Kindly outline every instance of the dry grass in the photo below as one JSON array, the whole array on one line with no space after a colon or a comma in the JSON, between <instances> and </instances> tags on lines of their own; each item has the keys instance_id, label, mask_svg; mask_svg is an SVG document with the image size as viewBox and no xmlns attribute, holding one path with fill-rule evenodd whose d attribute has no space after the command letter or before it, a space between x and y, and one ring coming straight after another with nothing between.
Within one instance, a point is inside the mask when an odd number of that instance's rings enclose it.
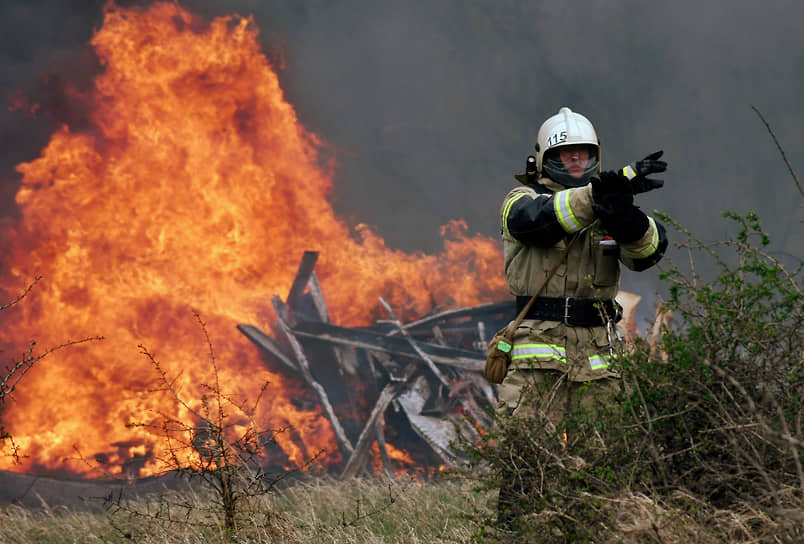
<instances>
[{"instance_id":1,"label":"dry grass","mask_svg":"<svg viewBox=\"0 0 804 544\"><path fill-rule=\"evenodd\" d=\"M33 512L13 505L0 510L0 542L25 544L42 543L203 543L212 542L299 543L316 542L346 544L470 542L479 525L472 519L490 515L493 502L491 497L483 497L473 492L471 484L457 481L419 482L411 479L334 481L326 478L298 482L271 495L253 499L240 514L237 534L227 535L210 504L210 498L202 495L173 494L139 500L114 513L78 512L46 507ZM186 505L193 505L188 515Z\"/></svg>"},{"instance_id":2,"label":"dry grass","mask_svg":"<svg viewBox=\"0 0 804 544\"><path fill-rule=\"evenodd\" d=\"M325 478L297 482L271 495L253 499L240 514L237 534L228 536L208 497L200 494L169 494L141 499L114 513L80 512L44 506L36 511L13 506L0 509L0 542L24 544L109 543L207 543L211 542L372 544L379 543L401 543L519 542L562 541L559 535L541 534L542 522L554 514L548 511L529 515L526 524L538 540L521 540L524 535L498 534L486 524L494 514L495 498L493 494L476 492L472 482L461 480L421 482L410 479L337 481ZM790 542L771 536L780 532L779 515L774 522L765 515L747 508L742 511L715 510L687 495L671 497L674 507L642 494L625 492L618 498L591 497L609 515L611 534L602 542L631 544L654 543L747 544L761 542ZM788 524L797 527L796 534L804 527L804 509L780 517Z\"/></svg>"}]
</instances>

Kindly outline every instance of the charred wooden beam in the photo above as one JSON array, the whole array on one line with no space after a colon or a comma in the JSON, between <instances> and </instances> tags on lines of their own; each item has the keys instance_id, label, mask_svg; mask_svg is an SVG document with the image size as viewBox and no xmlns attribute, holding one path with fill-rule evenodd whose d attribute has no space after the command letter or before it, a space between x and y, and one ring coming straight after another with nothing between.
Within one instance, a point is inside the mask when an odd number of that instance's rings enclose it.
<instances>
[{"instance_id":1,"label":"charred wooden beam","mask_svg":"<svg viewBox=\"0 0 804 544\"><path fill-rule=\"evenodd\" d=\"M388 475L392 473L392 464L388 453L384 431L385 421L384 414L380 414L376 427L376 437L381 460L385 471Z\"/></svg>"},{"instance_id":2,"label":"charred wooden beam","mask_svg":"<svg viewBox=\"0 0 804 544\"><path fill-rule=\"evenodd\" d=\"M390 306L380 297L379 299L390 315L398 328L409 344L424 361L436 377L447 391L449 398L458 398L461 405L476 419L480 421L484 421L487 414L481 409L473 399L456 394L454 390L455 385L443 375L430 358L424 353L415 340L410 336L396 316Z\"/></svg>"},{"instance_id":3,"label":"charred wooden beam","mask_svg":"<svg viewBox=\"0 0 804 544\"><path fill-rule=\"evenodd\" d=\"M321 322L328 323L329 319L328 310L316 273L312 271L307 285L309 289L309 293L318 318ZM357 372L357 365L350 351L337 346L331 346L331 352L341 372L354 376Z\"/></svg>"},{"instance_id":4,"label":"charred wooden beam","mask_svg":"<svg viewBox=\"0 0 804 544\"><path fill-rule=\"evenodd\" d=\"M277 326L285 335L297 359L302 376L307 384L311 387L319 399L325 414L330 422L341 452L344 458L349 458L354 450L333 408L326 391L321 384L316 381L311 372L309 363L300 344L288 324L281 316L287 313L279 297L273 297L272 301L278 317Z\"/></svg>"},{"instance_id":5,"label":"charred wooden beam","mask_svg":"<svg viewBox=\"0 0 804 544\"><path fill-rule=\"evenodd\" d=\"M496 319L512 319L516 314L515 305L515 301L506 301L483 304L474 307L453 309L427 316L416 321L411 322L404 325L404 329L410 332L420 329L429 331L435 325L439 325L452 321L463 319L467 319L473 321L477 321L481 320L488 321ZM390 335L400 334L396 331L390 333Z\"/></svg>"},{"instance_id":6,"label":"charred wooden beam","mask_svg":"<svg viewBox=\"0 0 804 544\"><path fill-rule=\"evenodd\" d=\"M472 373L465 373L463 379L472 383L480 392L484 400L491 406L497 406L497 395L494 386L486 378L481 375Z\"/></svg>"},{"instance_id":7,"label":"charred wooden beam","mask_svg":"<svg viewBox=\"0 0 804 544\"><path fill-rule=\"evenodd\" d=\"M432 332L434 337L439 345L444 346L448 345L441 329L438 325L437 325L432 328Z\"/></svg>"},{"instance_id":8,"label":"charred wooden beam","mask_svg":"<svg viewBox=\"0 0 804 544\"><path fill-rule=\"evenodd\" d=\"M381 296L379 300L391 317L394 323L410 346L425 363L431 371L442 384L449 389L451 389L451 384L432 360L418 345L405 330L402 324L398 319L390 306Z\"/></svg>"},{"instance_id":9,"label":"charred wooden beam","mask_svg":"<svg viewBox=\"0 0 804 544\"><path fill-rule=\"evenodd\" d=\"M313 322L298 322L293 328L293 332L296 336L387 353L401 357L410 357L419 359L418 355L405 339L366 329L348 328L330 324ZM479 352L443 346L417 341L418 347L431 358L434 363L477 372L481 372L485 364L485 355Z\"/></svg>"},{"instance_id":10,"label":"charred wooden beam","mask_svg":"<svg viewBox=\"0 0 804 544\"><path fill-rule=\"evenodd\" d=\"M243 324L238 324L237 329L256 345L265 351L290 369L297 373L300 372L296 362L277 344L275 340L256 327L251 325Z\"/></svg>"},{"instance_id":11,"label":"charred wooden beam","mask_svg":"<svg viewBox=\"0 0 804 544\"><path fill-rule=\"evenodd\" d=\"M384 387L379 396L358 439L353 452L344 469L341 476L344 479L354 477L363 465L369 451L369 447L377 433L376 430L382 416L391 402L405 386L405 382L390 382Z\"/></svg>"},{"instance_id":12,"label":"charred wooden beam","mask_svg":"<svg viewBox=\"0 0 804 544\"><path fill-rule=\"evenodd\" d=\"M305 251L288 295L286 299L286 304L292 308L296 302L304 292L305 288L308 284L316 262L318 257L318 252L310 251Z\"/></svg>"},{"instance_id":13,"label":"charred wooden beam","mask_svg":"<svg viewBox=\"0 0 804 544\"><path fill-rule=\"evenodd\" d=\"M272 294L271 301L278 319L292 326L295 322L295 319L289 306L283 302L278 296Z\"/></svg>"},{"instance_id":14,"label":"charred wooden beam","mask_svg":"<svg viewBox=\"0 0 804 544\"><path fill-rule=\"evenodd\" d=\"M487 352L488 348L488 343L486 335L485 324L482 320L477 322L478 340L477 344L475 347L479 350L483 352Z\"/></svg>"},{"instance_id":15,"label":"charred wooden beam","mask_svg":"<svg viewBox=\"0 0 804 544\"><path fill-rule=\"evenodd\" d=\"M306 251L303 256L286 302L287 307L292 309L285 317L286 321L292 325L299 319L316 320L327 323L329 322L328 310L323 293L314 268L318 256L318 252ZM357 370L353 360L349 357L349 353L333 345L330 350L333 359L338 363L338 367L342 373L354 375ZM305 287L308 291L305 297Z\"/></svg>"},{"instance_id":16,"label":"charred wooden beam","mask_svg":"<svg viewBox=\"0 0 804 544\"><path fill-rule=\"evenodd\" d=\"M314 271L312 271L307 284L311 296L319 317L322 322L329 322L329 318L328 311L320 284Z\"/></svg>"}]
</instances>

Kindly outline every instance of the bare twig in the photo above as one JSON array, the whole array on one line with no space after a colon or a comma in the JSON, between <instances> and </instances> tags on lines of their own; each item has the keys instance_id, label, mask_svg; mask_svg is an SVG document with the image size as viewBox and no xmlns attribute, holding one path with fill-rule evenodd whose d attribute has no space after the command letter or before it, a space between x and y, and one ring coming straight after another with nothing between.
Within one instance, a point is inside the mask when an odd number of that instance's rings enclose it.
<instances>
[{"instance_id":1,"label":"bare twig","mask_svg":"<svg viewBox=\"0 0 804 544\"><path fill-rule=\"evenodd\" d=\"M63 348L91 341L99 340L103 340L104 336L94 336L72 341L68 341L54 347L49 348L44 352L38 355L33 355L33 350L36 343L34 339L30 341L28 348L19 361L15 361L12 365L6 368L6 375L0 379L0 401L13 392L16 386L25 374L37 363L50 354Z\"/></svg>"},{"instance_id":2,"label":"bare twig","mask_svg":"<svg viewBox=\"0 0 804 544\"><path fill-rule=\"evenodd\" d=\"M0 311L8 308L15 305L28 295L34 286L42 279L42 275L37 275L34 279L24 290L21 294L17 296L14 300L10 302L0 306Z\"/></svg>"},{"instance_id":3,"label":"bare twig","mask_svg":"<svg viewBox=\"0 0 804 544\"><path fill-rule=\"evenodd\" d=\"M342 519L341 524L343 527L356 526L357 522L375 515L388 509L396 502L396 498L393 495L390 482L388 484L388 502L369 510L361 511L361 503L360 499L356 499L356 510L353 519L347 521L345 513L342 513Z\"/></svg>"},{"instance_id":4,"label":"bare twig","mask_svg":"<svg viewBox=\"0 0 804 544\"><path fill-rule=\"evenodd\" d=\"M238 402L223 391L215 352L206 325L198 312L192 312L203 332L214 377L210 385L200 384L201 390L208 390L210 394L203 394L200 400L201 408L193 408L182 396L162 366L149 350L140 345L140 351L146 356L157 371L164 386L162 390L170 394L177 405L187 410L199 422L192 425L167 414L157 413L159 419L151 423L131 423L136 427L156 429L163 434L167 450L162 459L166 471L176 471L202 480L212 492L213 514L223 517L222 525L231 536L236 531L241 520L239 513L247 500L270 491L276 483L289 475L310 465L322 452L317 453L297 469L285 470L277 476L266 474L259 459L266 455L266 445L274 441L275 430L261 431L254 420L259 401L263 396L269 383L263 384L254 403ZM205 509L198 505L160 498L154 511L148 509L144 511L130 508L119 501L110 504L129 516L146 518L167 524L184 522L172 516L171 511L178 507L187 519L192 511ZM229 413L229 406L235 410L236 418ZM244 415L249 424L243 426Z\"/></svg>"},{"instance_id":5,"label":"bare twig","mask_svg":"<svg viewBox=\"0 0 804 544\"><path fill-rule=\"evenodd\" d=\"M804 189L799 181L797 176L787 158L785 153L772 129L760 111L755 106L751 105L751 107L765 125L784 161L800 193L804 198Z\"/></svg>"}]
</instances>

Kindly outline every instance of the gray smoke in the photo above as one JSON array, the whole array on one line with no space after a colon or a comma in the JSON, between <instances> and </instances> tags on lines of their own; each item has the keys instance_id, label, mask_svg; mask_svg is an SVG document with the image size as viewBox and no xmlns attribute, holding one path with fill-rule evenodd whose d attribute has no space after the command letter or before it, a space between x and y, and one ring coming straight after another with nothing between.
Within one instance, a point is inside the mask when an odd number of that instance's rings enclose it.
<instances>
[{"instance_id":1,"label":"gray smoke","mask_svg":"<svg viewBox=\"0 0 804 544\"><path fill-rule=\"evenodd\" d=\"M595 125L602 142L604 167L616 168L661 147L670 165L664 189L638 197L643 208L664 210L707 240L722 237L731 226L719 216L722 210L757 210L773 240L773 252L802 256L801 198L767 131L749 105L756 105L768 119L793 165L804 176L802 113L804 96L804 2L793 0L702 2L698 0L655 1L627 0L544 2L509 0L378 2L371 0L291 0L268 2L252 0L185 0L181 5L207 17L236 13L253 16L269 59L284 63L279 76L304 125L327 142L338 164L332 205L347 222L372 224L393 248L434 251L440 247L439 226L454 218L465 218L472 232L498 237L498 206L532 150L539 124L565 104L586 115ZM19 1L3 2L3 91L58 94L60 82L72 80L77 88L88 85L95 66L85 44L102 19L102 2ZM13 195L18 179L12 165L37 156L53 127L62 122L81 124L81 113L53 98L49 113L33 119L5 110L0 118L6 150L1 161L3 210L13 214ZM625 278L648 292L656 285L654 275ZM47 84L41 84L41 73L51 74Z\"/></svg>"}]
</instances>

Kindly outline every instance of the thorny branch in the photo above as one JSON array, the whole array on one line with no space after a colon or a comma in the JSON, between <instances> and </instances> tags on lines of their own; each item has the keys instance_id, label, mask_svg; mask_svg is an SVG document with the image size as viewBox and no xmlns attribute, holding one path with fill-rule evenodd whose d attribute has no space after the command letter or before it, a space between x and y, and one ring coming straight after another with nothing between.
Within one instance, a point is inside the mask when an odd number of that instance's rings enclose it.
<instances>
[{"instance_id":1,"label":"thorny branch","mask_svg":"<svg viewBox=\"0 0 804 544\"><path fill-rule=\"evenodd\" d=\"M66 342L50 348L39 354L33 353L37 341L31 340L27 348L17 360L12 359L11 363L5 367L4 375L0 375L0 405L2 405L6 397L10 397L23 377L40 361L52 353L66 347L96 340L103 340L104 336L94 336ZM7 309L21 302L31 291L36 284L43 278L38 274L31 283L12 301L0 306L0 311ZM10 444L10 456L16 463L20 463L20 452L19 447L11 436L0 426L0 441L8 440Z\"/></svg>"},{"instance_id":2,"label":"thorny branch","mask_svg":"<svg viewBox=\"0 0 804 544\"><path fill-rule=\"evenodd\" d=\"M59 345L50 348L38 355L34 355L33 350L36 344L36 340L31 340L27 349L22 355L20 361L13 361L11 366L6 366L6 375L0 381L0 403L7 396L12 394L16 386L25 374L38 362L43 359L48 355L56 351L66 347L91 341L104 340L104 336L93 336L78 340L65 342Z\"/></svg>"},{"instance_id":3,"label":"thorny branch","mask_svg":"<svg viewBox=\"0 0 804 544\"><path fill-rule=\"evenodd\" d=\"M37 275L31 283L24 289L22 293L17 296L14 300L1 306L0 307L0 311L4 310L19 303L23 299L27 296L35 285L42 279L42 275Z\"/></svg>"},{"instance_id":4,"label":"thorny branch","mask_svg":"<svg viewBox=\"0 0 804 544\"><path fill-rule=\"evenodd\" d=\"M201 383L197 386L210 393L201 395L200 408L194 408L182 395L162 365L148 349L140 345L140 351L156 370L163 385L161 391L168 392L177 405L185 409L198 423L188 423L168 414L157 412L158 420L148 423L130 423L129 426L156 429L163 434L167 451L161 460L164 464L165 472L173 471L201 480L212 495L211 503L215 506L210 513L221 518L222 526L233 535L241 521L241 512L250 499L269 492L277 483L291 474L310 466L323 452L318 452L296 469L285 470L277 474L268 474L261 464L265 459L267 445L275 441L276 430L260 431L255 420L255 413L268 385L267 381L262 385L253 406L244 401L238 402L223 391L215 352L205 323L198 312L194 310L193 314L203 332L214 376L210 385ZM156 503L157 510L153 511L148 507L142 512L119 498L109 497L104 502L116 512L127 514L132 518L147 518L168 523L184 523L192 511L205 509L195 504L183 503L163 495ZM248 422L242 431L237 430L245 418ZM178 519L169 513L175 509L181 514ZM231 414L229 407L236 413L236 418Z\"/></svg>"},{"instance_id":5,"label":"thorny branch","mask_svg":"<svg viewBox=\"0 0 804 544\"><path fill-rule=\"evenodd\" d=\"M347 521L345 512L342 512L342 519L341 523L342 527L356 526L358 521L365 519L387 510L397 501L393 494L390 481L388 483L388 497L387 502L369 510L365 510L361 512L361 500L356 498L356 509L354 517L350 520Z\"/></svg>"}]
</instances>

